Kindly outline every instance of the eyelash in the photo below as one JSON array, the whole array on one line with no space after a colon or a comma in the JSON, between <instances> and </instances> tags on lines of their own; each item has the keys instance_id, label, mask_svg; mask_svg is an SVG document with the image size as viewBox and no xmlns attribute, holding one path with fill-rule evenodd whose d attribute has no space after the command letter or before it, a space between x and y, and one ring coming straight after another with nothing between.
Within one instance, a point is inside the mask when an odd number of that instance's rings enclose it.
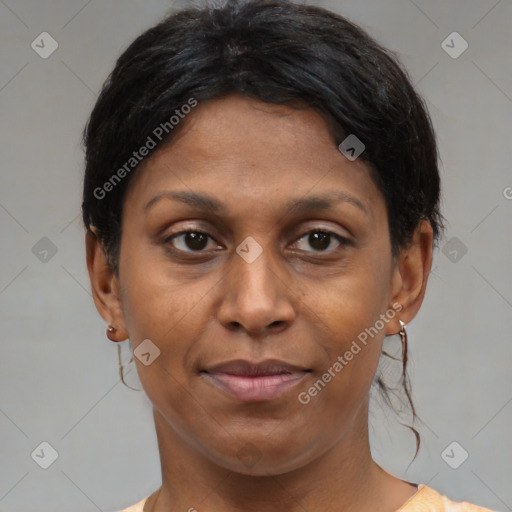
<instances>
[{"instance_id":1,"label":"eyelash","mask_svg":"<svg viewBox=\"0 0 512 512\"><path fill-rule=\"evenodd\" d=\"M320 233L330 235L336 239L340 244L342 246L353 245L352 241L334 232L324 229L319 228L310 230L305 233L298 238L297 242L301 240L308 235L312 233ZM209 235L209 234L203 231L195 229L187 229L173 234L164 240L164 244L169 244L174 238L191 233L204 235L213 240L215 239ZM198 254L205 253L208 252L203 250L195 251L185 251L176 248L171 245L172 249L181 253L192 254L196 253ZM319 254L332 252L340 248L330 250L310 251L305 251Z\"/></svg>"}]
</instances>

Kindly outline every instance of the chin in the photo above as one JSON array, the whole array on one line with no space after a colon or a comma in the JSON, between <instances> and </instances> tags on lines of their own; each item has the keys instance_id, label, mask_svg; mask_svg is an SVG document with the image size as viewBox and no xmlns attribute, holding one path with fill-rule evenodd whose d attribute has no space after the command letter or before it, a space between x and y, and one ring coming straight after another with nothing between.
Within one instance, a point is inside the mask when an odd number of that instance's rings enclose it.
<instances>
[{"instance_id":1,"label":"chin","mask_svg":"<svg viewBox=\"0 0 512 512\"><path fill-rule=\"evenodd\" d=\"M210 451L212 460L216 464L230 471L240 474L251 476L274 476L294 471L304 466L313 460L317 451L313 446L308 450L300 446L296 440L291 445L289 442L290 436L287 436L286 444L281 446L269 442L268 439L262 442L251 441L236 443L236 446L232 446L233 450L228 454L223 451ZM225 444L220 448L225 448Z\"/></svg>"}]
</instances>

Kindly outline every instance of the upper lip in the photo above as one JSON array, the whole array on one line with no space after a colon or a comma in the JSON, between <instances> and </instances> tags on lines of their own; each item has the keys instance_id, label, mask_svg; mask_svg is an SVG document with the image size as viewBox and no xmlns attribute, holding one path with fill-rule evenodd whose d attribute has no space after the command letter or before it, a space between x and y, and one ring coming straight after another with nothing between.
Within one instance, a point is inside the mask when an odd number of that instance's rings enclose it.
<instances>
[{"instance_id":1,"label":"upper lip","mask_svg":"<svg viewBox=\"0 0 512 512\"><path fill-rule=\"evenodd\" d=\"M240 360L232 360L215 365L204 370L208 373L222 373L243 376L259 376L283 374L311 371L305 368L276 359L268 359L257 363L238 359Z\"/></svg>"}]
</instances>

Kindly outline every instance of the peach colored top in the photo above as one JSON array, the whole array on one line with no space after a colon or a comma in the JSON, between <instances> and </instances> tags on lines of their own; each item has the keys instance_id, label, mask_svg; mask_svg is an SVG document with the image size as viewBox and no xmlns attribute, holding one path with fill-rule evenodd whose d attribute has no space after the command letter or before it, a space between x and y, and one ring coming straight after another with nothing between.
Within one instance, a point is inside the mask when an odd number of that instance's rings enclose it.
<instances>
[{"instance_id":1,"label":"peach colored top","mask_svg":"<svg viewBox=\"0 0 512 512\"><path fill-rule=\"evenodd\" d=\"M440 494L434 489L419 483L417 492L395 512L494 512L489 509L481 507L465 502L454 502L445 496ZM134 505L119 512L143 512L144 505L148 497L147 497Z\"/></svg>"}]
</instances>

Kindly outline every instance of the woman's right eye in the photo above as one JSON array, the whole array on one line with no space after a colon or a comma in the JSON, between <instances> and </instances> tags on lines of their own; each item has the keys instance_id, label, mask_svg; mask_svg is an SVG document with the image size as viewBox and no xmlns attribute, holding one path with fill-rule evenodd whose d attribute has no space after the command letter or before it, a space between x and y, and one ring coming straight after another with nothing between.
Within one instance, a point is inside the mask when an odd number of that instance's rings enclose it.
<instances>
[{"instance_id":1,"label":"woman's right eye","mask_svg":"<svg viewBox=\"0 0 512 512\"><path fill-rule=\"evenodd\" d=\"M185 252L203 252L209 239L214 240L207 233L195 230L186 230L174 234L165 239L163 243L171 243L172 246L178 250Z\"/></svg>"}]
</instances>

